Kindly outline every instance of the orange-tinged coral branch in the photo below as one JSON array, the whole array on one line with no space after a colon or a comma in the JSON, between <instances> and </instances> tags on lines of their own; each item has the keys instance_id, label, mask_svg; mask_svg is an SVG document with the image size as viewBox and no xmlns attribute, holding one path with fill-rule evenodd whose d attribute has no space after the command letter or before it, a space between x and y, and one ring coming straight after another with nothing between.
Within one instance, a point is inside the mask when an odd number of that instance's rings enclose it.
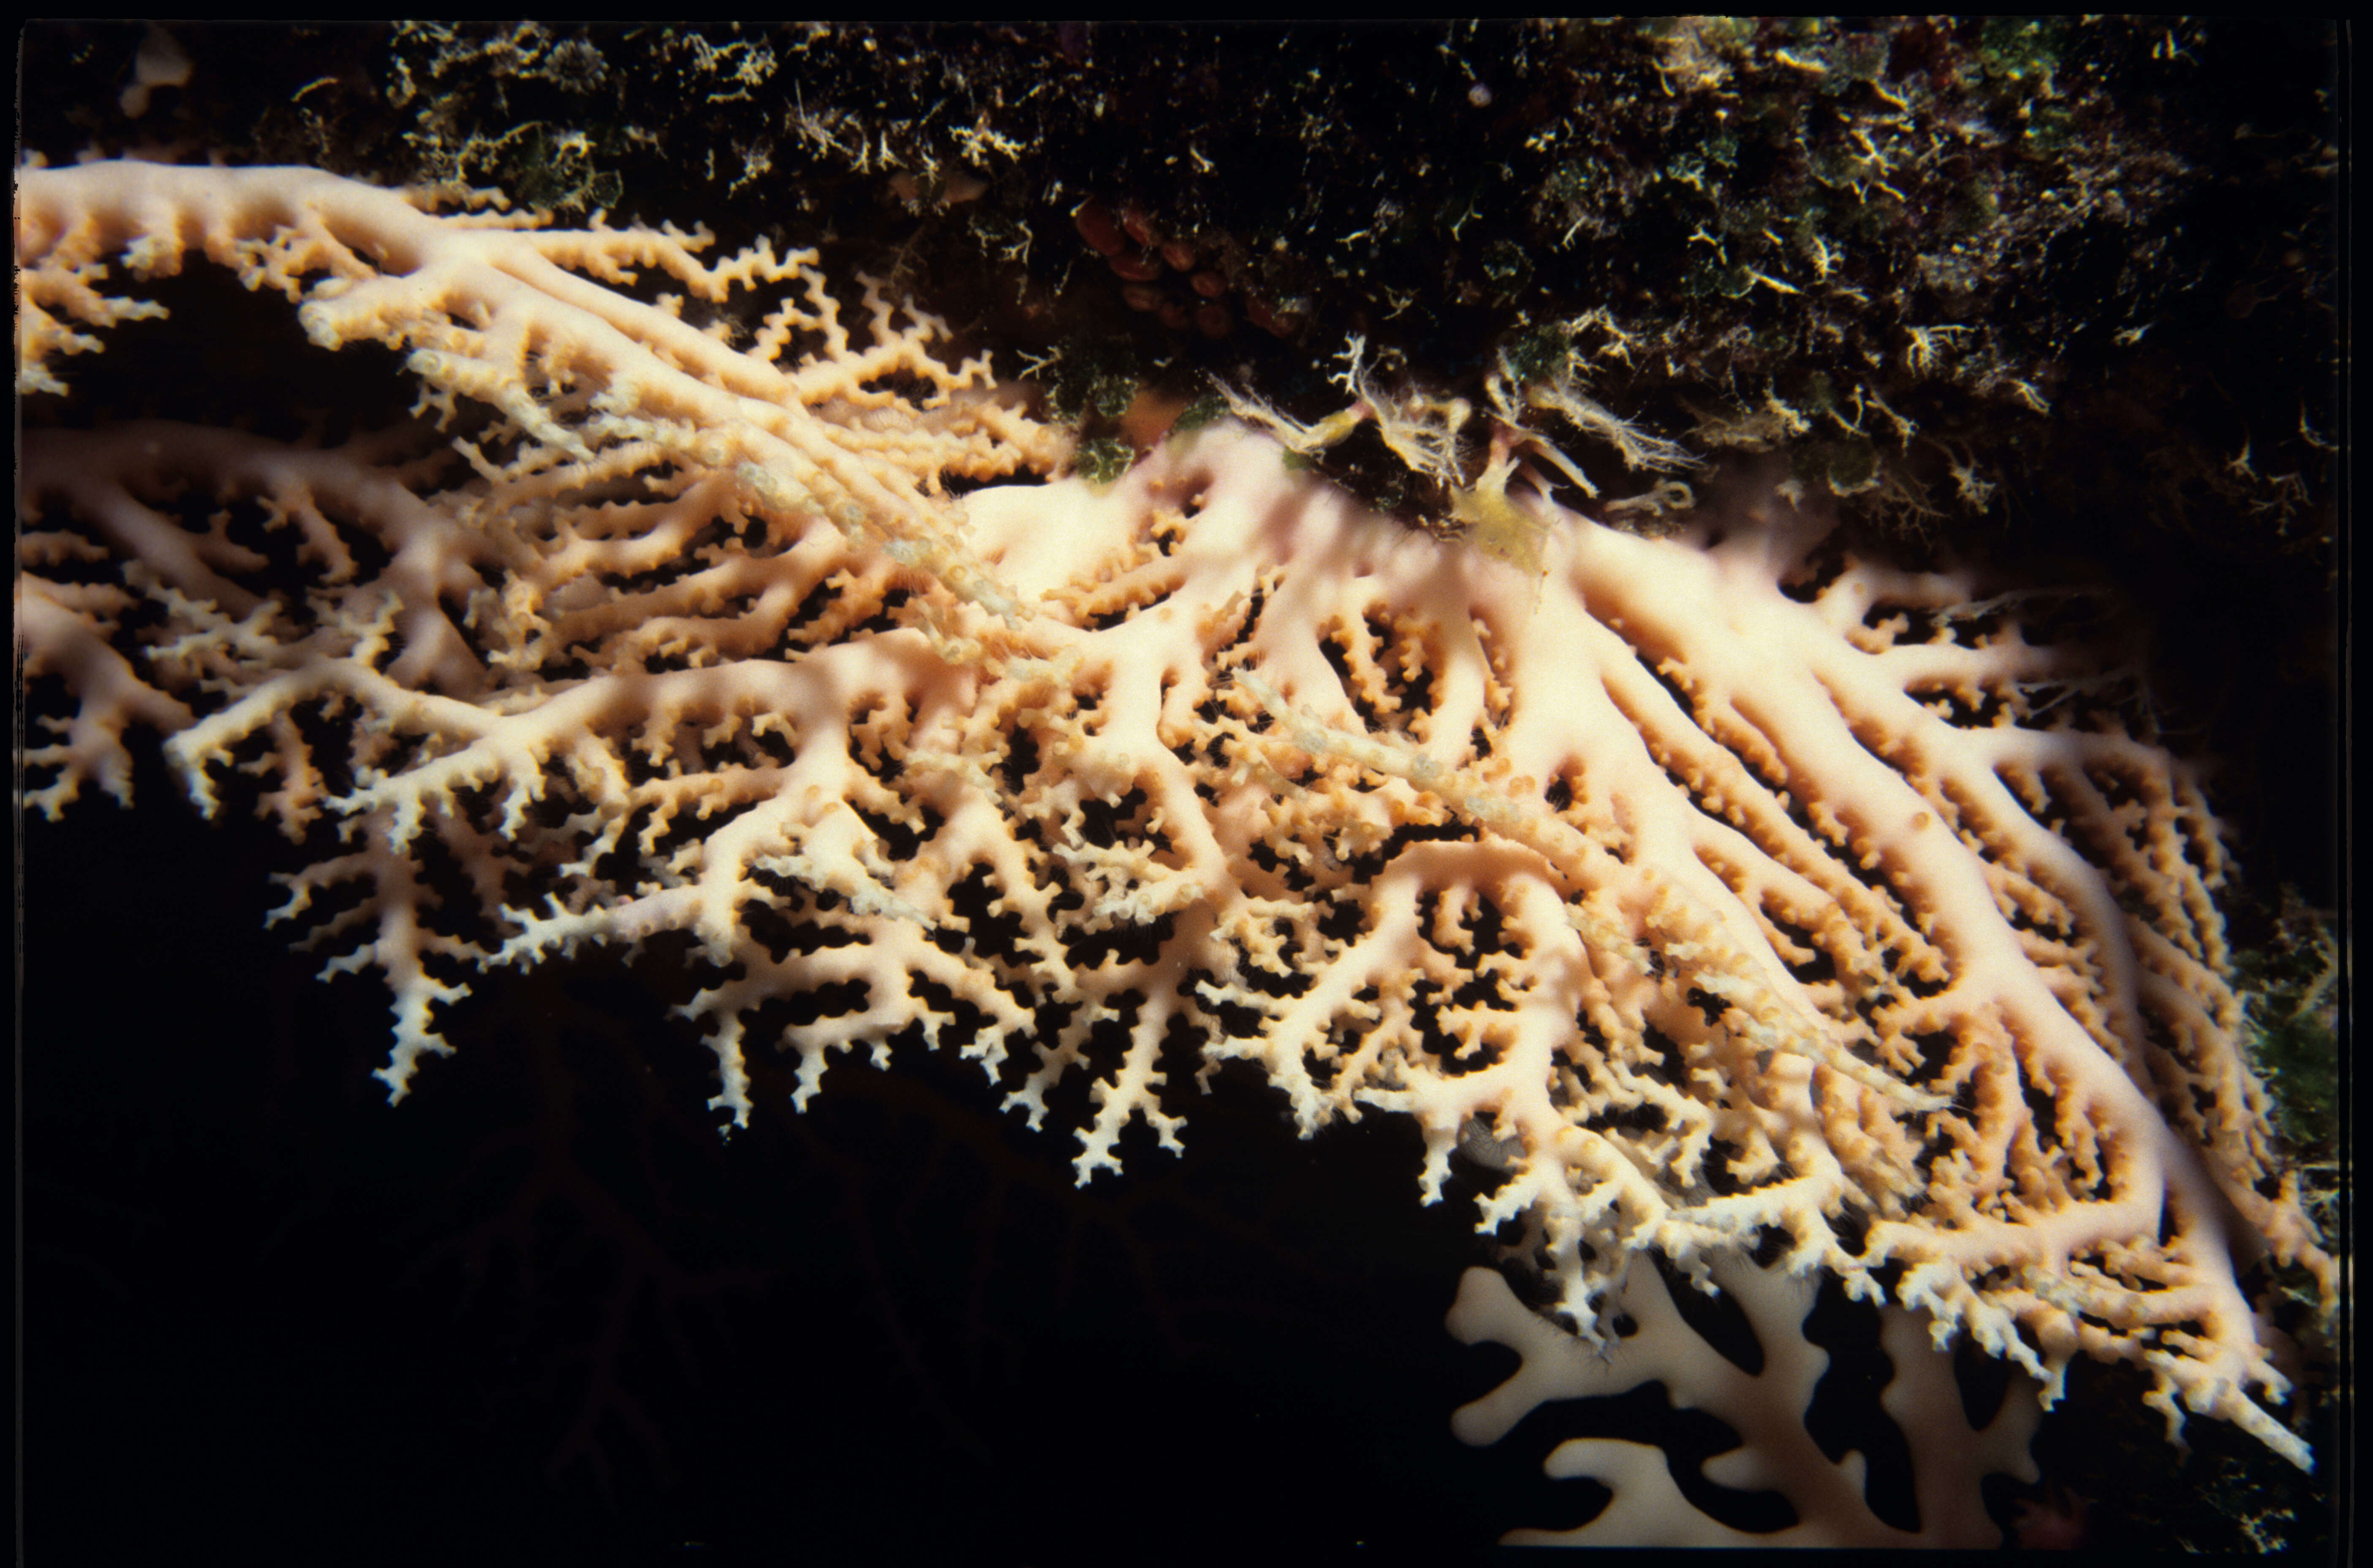
<instances>
[{"instance_id":1,"label":"orange-tinged coral branch","mask_svg":"<svg viewBox=\"0 0 2373 1568\"><path fill-rule=\"evenodd\" d=\"M27 464L19 646L80 705L33 801L50 810L123 777L123 729L155 727L202 805L239 797L241 770L281 780L258 804L291 831L333 822L345 848L294 879L288 907L340 969L376 967L396 993L397 1048L382 1076L401 1096L469 972L684 931L711 971L686 1009L719 1059L718 1109L747 1116L751 1026L770 1000L836 998L789 1035L804 1105L836 1053L916 1033L974 1057L1035 1124L1068 1073L1090 1077L1078 1178L1111 1168L1139 1119L1168 1145L1194 1133L1164 1052L1258 1062L1307 1133L1374 1109L1416 1118L1428 1201L1481 1127L1504 1166L1480 1228L1510 1227L1587 1339L1632 1257L1656 1250L1701 1281L1766 1232L1786 1237L1785 1267L1912 1305L2051 1382L2079 1352L2143 1364L2159 1402L2231 1419L2303 1465L2307 1447L2262 1407L2285 1390L2234 1262L2258 1250L2334 1284L2334 1269L2284 1180L2221 969L2219 830L2188 769L2093 703L2031 700L2093 674L2071 649L2030 646L1974 573L1899 571L1825 544L1829 521L1759 474L1736 475L1673 537L1644 540L1513 493L1537 541L1517 562L1369 514L1235 424L1176 439L1109 487L1072 479L950 495L951 482L1049 474L1065 443L994 393L983 365L938 359L939 324L869 292L863 325L846 327L810 255L756 252L707 269L681 235L539 232L302 171L97 167L23 177L21 369L40 387L64 340L44 309L99 328L137 310L95 293L107 258L165 272L191 247L288 292L325 346L369 338L406 348L467 461L436 469L368 443L323 452L158 426L90 436ZM655 265L709 299L746 287L796 290L748 352L607 286ZM183 484L294 528L297 584L158 504ZM311 900L336 887L360 902L317 917Z\"/></svg>"}]
</instances>

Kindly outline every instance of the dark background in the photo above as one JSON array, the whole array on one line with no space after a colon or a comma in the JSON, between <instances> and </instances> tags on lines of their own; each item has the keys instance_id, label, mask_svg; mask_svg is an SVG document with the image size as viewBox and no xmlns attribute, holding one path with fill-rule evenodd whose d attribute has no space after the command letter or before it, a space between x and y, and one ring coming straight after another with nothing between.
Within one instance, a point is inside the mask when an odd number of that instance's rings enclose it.
<instances>
[{"instance_id":1,"label":"dark background","mask_svg":"<svg viewBox=\"0 0 2373 1568\"><path fill-rule=\"evenodd\" d=\"M906 1045L894 1074L840 1061L808 1115L788 1111L789 1073L761 1060L752 1127L727 1141L713 1129L713 1059L635 977L600 960L490 981L450 1015L457 1056L426 1061L403 1106L385 1104L386 994L374 977L323 982L263 923L289 852L256 825L202 825L156 765L138 778L138 812L91 802L25 833L21 1046L25 1522L32 1562L128 1562L207 1546L251 1562L817 1550L995 1561L1097 1556L1134 1539L1160 1550L1340 1550L1382 1540L1457 1555L1518 1523L1546 1521L1537 1460L1456 1444L1450 1411L1492 1386L1513 1356L1456 1346L1442 1327L1462 1266L1483 1258L1465 1198L1420 1210L1415 1129L1384 1117L1302 1143L1275 1096L1231 1082L1190 1110L1184 1161L1131 1140L1125 1179L1070 1187L1071 1135L999 1113L980 1074Z\"/></svg>"}]
</instances>

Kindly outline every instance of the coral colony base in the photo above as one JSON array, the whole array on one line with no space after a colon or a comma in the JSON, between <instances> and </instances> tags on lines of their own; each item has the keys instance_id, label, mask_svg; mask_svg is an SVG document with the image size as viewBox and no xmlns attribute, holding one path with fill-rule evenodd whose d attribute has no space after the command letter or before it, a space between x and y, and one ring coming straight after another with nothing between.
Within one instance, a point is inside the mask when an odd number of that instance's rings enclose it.
<instances>
[{"instance_id":1,"label":"coral colony base","mask_svg":"<svg viewBox=\"0 0 2373 1568\"><path fill-rule=\"evenodd\" d=\"M55 392L108 326L158 310L122 280L176 272L193 251L291 300L314 344L395 347L453 439L442 451L369 436L320 448L160 422L28 437L17 605L20 669L72 703L28 754L29 806L53 817L89 789L128 799L128 729L154 729L200 810L247 801L296 841L330 824L337 848L287 880L284 921L336 972L376 971L393 992L392 1099L446 1050L438 1012L478 975L687 932L707 978L684 1013L717 1057L717 1111L745 1120L752 1048L796 1051L803 1106L835 1057L910 1034L973 1060L1036 1126L1067 1074L1093 1083L1075 1171L1093 1179L1137 1120L1178 1148L1197 1091L1157 1067L1166 1041L1261 1068L1305 1134L1375 1113L1415 1118L1431 1203L1460 1153L1497 1174L1479 1213L1579 1339L1561 1337L1490 1277L1469 1277L1453 1325L1519 1348L1525 1367L1460 1428L1488 1441L1533 1403L1578 1391L1598 1350L1647 1365L1678 1341L1634 1261L1649 1255L1748 1301L1785 1342L1785 1293L1825 1273L2057 1387L2079 1353L2140 1365L2172 1436L2190 1412L2236 1423L2301 1467L2311 1454L2273 1411L2288 1389L2239 1272L2262 1258L2336 1281L2274 1149L2223 970L2218 827L2188 768L2112 720L2083 649L2022 635L2019 602L1958 572L1903 572L1836 547L1822 511L1754 474L1707 485L1669 537L1643 538L1555 508L1540 474L1589 481L1516 415L1547 407L1639 467L1673 464L1569 386L1505 389L1499 418L1391 399L1351 367L1340 429L1302 428L1236 393L1236 420L1176 434L1112 485L1060 478L1068 444L873 284L848 312L804 252L701 262L702 235L542 228L479 199L462 212L310 170L99 164L18 176L19 390ZM1447 480L1480 546L1369 514L1280 448L1315 449L1364 420ZM1818 1354L1768 1372L1757 1417L1739 1390L1704 1389L1778 1470ZM1976 1473L2022 1468L2031 1414L1913 1442ZM1666 1480L1602 1457L1620 1519L1678 1513ZM774 1037L753 1028L763 1006L796 994L827 999L817 1020ZM749 294L766 310L743 345L689 318ZM1900 1414L1942 1400L1897 1328Z\"/></svg>"}]
</instances>

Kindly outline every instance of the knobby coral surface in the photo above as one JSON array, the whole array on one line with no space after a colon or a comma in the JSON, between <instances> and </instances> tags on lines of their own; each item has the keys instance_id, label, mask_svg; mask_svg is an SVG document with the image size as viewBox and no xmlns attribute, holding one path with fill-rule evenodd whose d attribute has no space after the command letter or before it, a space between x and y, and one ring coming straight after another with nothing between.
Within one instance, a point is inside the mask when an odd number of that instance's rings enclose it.
<instances>
[{"instance_id":1,"label":"knobby coral surface","mask_svg":"<svg viewBox=\"0 0 2373 1568\"><path fill-rule=\"evenodd\" d=\"M1035 1123L1068 1074L1091 1082L1078 1176L1113 1168L1132 1124L1190 1137L1186 1069L1257 1062L1307 1131L1375 1111L1416 1118L1431 1201L1461 1148L1501 1170L1479 1223L1514 1239L1588 1340L1631 1258L1653 1248L1699 1281L1772 1232L1793 1273L1824 1269L2054 1383L2078 1352L2140 1363L2172 1430L2185 1409L2235 1422L2301 1465L2308 1447L2266 1409L2287 1391L2241 1278L2261 1257L2335 1281L2273 1141L2223 970L2218 827L2190 770L2120 724L2083 648L2024 634L2020 603L1960 572L1909 572L1850 555L1767 474L1736 475L1669 538L1636 538L1514 492L1540 532L1520 562L1372 515L1233 423L1175 438L1116 484L965 485L1057 471L1067 446L875 287L848 313L805 252L701 262L699 235L547 230L301 170L97 166L19 176L19 387L54 390L104 327L149 311L111 272L170 273L193 249L291 298L317 345L397 347L454 438L449 451L369 437L322 449L160 422L43 437L28 446L17 607L21 667L68 694L27 801L53 815L88 787L126 793L128 727L156 728L200 807L249 802L317 853L279 913L338 970L376 969L394 992L393 1096L444 1045L436 1011L482 972L683 932L707 978L686 1012L718 1058L720 1111L745 1117L751 1047L799 1052L803 1103L836 1052L916 1036L974 1059ZM767 304L746 345L687 318L747 292Z\"/></svg>"}]
</instances>

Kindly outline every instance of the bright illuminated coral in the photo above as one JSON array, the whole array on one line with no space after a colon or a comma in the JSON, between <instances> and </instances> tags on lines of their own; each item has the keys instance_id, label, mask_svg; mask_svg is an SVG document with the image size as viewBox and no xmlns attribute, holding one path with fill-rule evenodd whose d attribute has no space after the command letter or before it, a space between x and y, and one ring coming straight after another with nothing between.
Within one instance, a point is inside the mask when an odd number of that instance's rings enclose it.
<instances>
[{"instance_id":1,"label":"bright illuminated coral","mask_svg":"<svg viewBox=\"0 0 2373 1568\"><path fill-rule=\"evenodd\" d=\"M2225 872L2217 826L2189 768L2067 694L2099 673L2073 644L2033 642L1974 574L1901 571L1846 554L1764 474L1736 476L1669 539L1640 539L1497 487L1532 537L1522 564L1372 515L1238 425L1181 438L1108 488L1075 480L951 494L952 481L1052 471L1063 443L934 353L938 324L871 291L853 328L805 254L699 263L686 237L523 229L310 173L100 166L22 178L20 378L107 323L139 309L98 291L106 260L169 271L191 244L291 296L316 342L398 345L440 410L471 422L458 464L400 461L369 442L321 452L183 427L139 426L29 446L18 605L21 660L78 705L29 759L44 810L123 778L125 728L155 727L202 807L242 794L291 832L333 823L342 849L291 878L287 919L340 969L378 969L395 994L394 1095L441 1041L435 1010L482 971L684 931L710 968L688 1013L719 1060L718 1108L744 1117L751 1024L774 999L818 998L820 1018L764 1045L798 1052L803 1102L837 1052L919 1035L976 1059L1035 1123L1064 1074L1093 1081L1078 1176L1113 1168L1132 1122L1175 1144L1191 1096L1165 1080L1164 1051L1258 1062L1306 1132L1377 1110L1416 1118L1432 1200L1462 1141L1486 1128L1506 1163L1479 1223L1514 1236L1586 1340L1631 1258L1653 1249L1701 1281L1767 1230L1785 1236L1784 1265L1916 1307L2052 1384L2078 1352L2141 1363L2172 1430L2186 1409L2235 1422L2302 1465L2307 1446L2264 1409L2287 1389L2235 1265L2259 1251L2334 1286L2241 1055L2214 893ZM787 288L746 352L609 286L655 266L701 295ZM304 588L263 590L254 552L158 508L189 488L275 519Z\"/></svg>"}]
</instances>

